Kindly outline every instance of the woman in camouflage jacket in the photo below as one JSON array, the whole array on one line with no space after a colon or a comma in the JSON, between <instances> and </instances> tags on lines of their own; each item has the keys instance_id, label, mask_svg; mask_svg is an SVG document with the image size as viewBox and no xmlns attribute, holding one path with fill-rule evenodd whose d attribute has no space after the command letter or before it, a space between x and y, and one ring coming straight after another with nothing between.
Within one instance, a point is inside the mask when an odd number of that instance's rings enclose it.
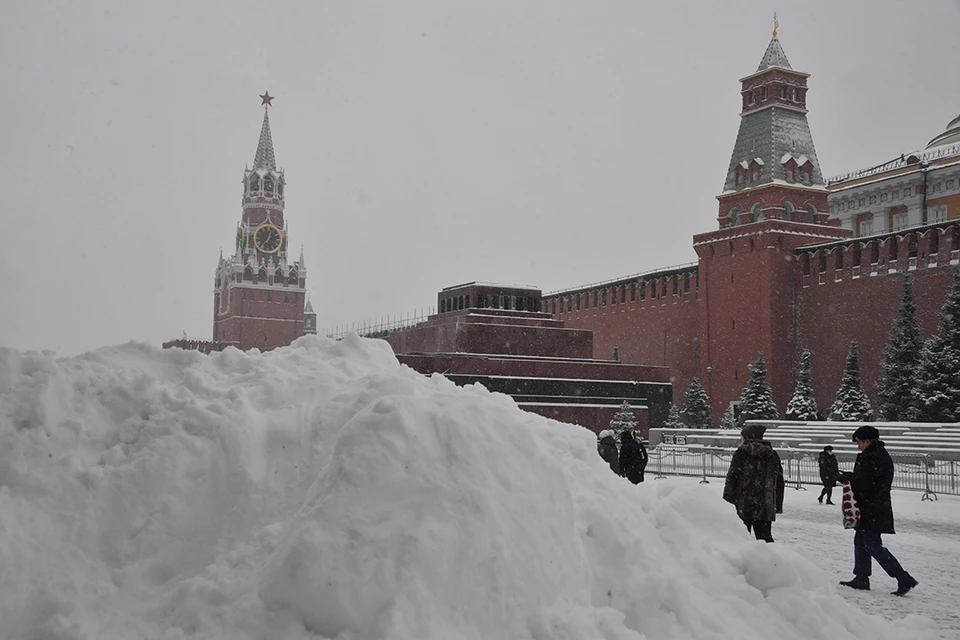
<instances>
[{"instance_id":1,"label":"woman in camouflage jacket","mask_svg":"<svg viewBox=\"0 0 960 640\"><path fill-rule=\"evenodd\" d=\"M735 505L738 515L750 531L752 529L757 539L772 542L772 523L776 518L776 514L783 512L783 504L785 483L780 458L768 441L762 440L765 429L762 425L747 425L741 432L741 443L733 456L724 486L723 499Z\"/></svg>"}]
</instances>

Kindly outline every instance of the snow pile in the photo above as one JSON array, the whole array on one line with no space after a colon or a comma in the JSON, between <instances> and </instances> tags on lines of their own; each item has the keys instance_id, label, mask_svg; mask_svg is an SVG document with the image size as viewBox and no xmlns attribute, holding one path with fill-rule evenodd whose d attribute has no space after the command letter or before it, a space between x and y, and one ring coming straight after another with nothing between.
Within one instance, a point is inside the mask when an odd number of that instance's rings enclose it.
<instances>
[{"instance_id":1,"label":"snow pile","mask_svg":"<svg viewBox=\"0 0 960 640\"><path fill-rule=\"evenodd\" d=\"M598 455L592 433L517 410L511 399L476 387L461 389L439 376L425 378L398 364L386 343L349 336L340 343L311 337L269 354L228 351L210 356L131 343L60 361L51 354L0 351L0 637L63 640L139 637L160 638L520 639L524 640L770 638L816 639L938 637L934 623L918 617L892 624L863 613L841 598L828 575L786 545L756 543L717 494L653 481L637 487L613 475Z\"/></svg>"}]
</instances>

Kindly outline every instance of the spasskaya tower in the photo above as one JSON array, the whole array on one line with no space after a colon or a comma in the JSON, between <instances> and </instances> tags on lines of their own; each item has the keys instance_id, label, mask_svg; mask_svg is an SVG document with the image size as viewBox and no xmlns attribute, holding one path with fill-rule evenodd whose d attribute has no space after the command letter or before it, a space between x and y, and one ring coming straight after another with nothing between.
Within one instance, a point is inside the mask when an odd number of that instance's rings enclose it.
<instances>
[{"instance_id":1,"label":"spasskaya tower","mask_svg":"<svg viewBox=\"0 0 960 640\"><path fill-rule=\"evenodd\" d=\"M245 168L243 175L242 215L236 231L235 252L228 258L220 256L215 275L213 341L223 346L233 346L243 350L254 348L265 350L287 345L300 336L317 332L315 315L306 296L306 270L302 248L297 261L292 259L288 229L284 216L286 183L283 168L277 168L269 119L269 109L274 98L266 92L261 96L264 113L260 135L252 167Z\"/></svg>"}]
</instances>

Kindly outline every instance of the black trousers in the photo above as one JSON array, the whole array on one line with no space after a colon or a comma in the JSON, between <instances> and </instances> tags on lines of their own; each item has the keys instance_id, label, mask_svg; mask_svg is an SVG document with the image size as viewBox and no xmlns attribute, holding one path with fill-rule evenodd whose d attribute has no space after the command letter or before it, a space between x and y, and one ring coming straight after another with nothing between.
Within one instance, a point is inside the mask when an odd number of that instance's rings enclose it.
<instances>
[{"instance_id":1,"label":"black trousers","mask_svg":"<svg viewBox=\"0 0 960 640\"><path fill-rule=\"evenodd\" d=\"M821 492L820 497L821 501L825 497L828 502L832 501L832 497L833 485L831 484L825 484Z\"/></svg>"},{"instance_id":2,"label":"black trousers","mask_svg":"<svg viewBox=\"0 0 960 640\"><path fill-rule=\"evenodd\" d=\"M772 521L755 520L751 522L744 521L748 531L752 530L757 540L763 540L769 543L774 542L772 535Z\"/></svg>"}]
</instances>

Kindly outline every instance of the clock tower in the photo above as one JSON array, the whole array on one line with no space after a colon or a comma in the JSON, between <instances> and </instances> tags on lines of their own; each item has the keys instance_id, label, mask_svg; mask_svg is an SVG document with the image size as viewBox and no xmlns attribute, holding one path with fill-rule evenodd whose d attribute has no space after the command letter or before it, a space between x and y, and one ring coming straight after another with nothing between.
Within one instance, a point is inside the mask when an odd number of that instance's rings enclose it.
<instances>
[{"instance_id":1,"label":"clock tower","mask_svg":"<svg viewBox=\"0 0 960 640\"><path fill-rule=\"evenodd\" d=\"M277 167L273 145L268 111L274 98L267 92L261 96L264 113L262 125L253 165L243 171L242 214L235 234L235 252L228 258L220 257L215 273L213 342L246 350L254 348L266 350L289 344L302 335L316 332L315 321L308 317L310 326L305 326L306 270L302 248L298 260L292 260L288 229L284 216L286 182L283 169Z\"/></svg>"}]
</instances>

